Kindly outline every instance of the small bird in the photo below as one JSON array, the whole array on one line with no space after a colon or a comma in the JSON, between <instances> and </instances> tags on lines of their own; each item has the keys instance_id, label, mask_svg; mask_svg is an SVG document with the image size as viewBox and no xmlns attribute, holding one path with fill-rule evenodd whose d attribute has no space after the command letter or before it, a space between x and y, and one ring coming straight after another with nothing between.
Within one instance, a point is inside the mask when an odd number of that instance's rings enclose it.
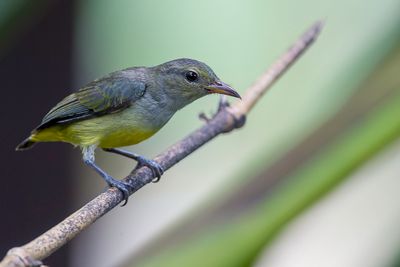
<instances>
[{"instance_id":1,"label":"small bird","mask_svg":"<svg viewBox=\"0 0 400 267\"><path fill-rule=\"evenodd\" d=\"M101 78L94 80L76 92L69 95L62 100L46 114L39 126L32 131L30 136L17 146L15 150L25 150L32 147L36 142L49 142L58 141L70 143L82 149L84 163L96 171L106 182L109 186L118 188L122 193L126 204L129 194L130 185L112 177L95 164L95 149L99 147L105 151L118 154L133 159L137 161L137 167L146 166L151 169L155 178L159 179L163 173L163 169L159 164L140 155L116 148L137 144L152 136L168 122L175 112L199 98L214 93L222 94L240 98L237 92L218 78L209 66L197 60L183 58L174 60L152 67L133 67L111 73Z\"/></svg>"}]
</instances>

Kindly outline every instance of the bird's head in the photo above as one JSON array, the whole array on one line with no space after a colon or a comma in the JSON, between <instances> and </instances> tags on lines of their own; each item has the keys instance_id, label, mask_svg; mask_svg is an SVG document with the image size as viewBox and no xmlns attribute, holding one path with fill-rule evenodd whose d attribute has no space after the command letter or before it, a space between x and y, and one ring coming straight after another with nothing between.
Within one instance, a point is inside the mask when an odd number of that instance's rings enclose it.
<instances>
[{"instance_id":1,"label":"bird's head","mask_svg":"<svg viewBox=\"0 0 400 267\"><path fill-rule=\"evenodd\" d=\"M196 60L183 58L184 59L178 59L164 63L160 65L153 67L156 75L160 77L159 82L165 93L175 100L181 102L181 106L186 105L197 99L206 95L215 93L227 95L240 98L240 95L231 87L219 79L209 66Z\"/></svg>"}]
</instances>

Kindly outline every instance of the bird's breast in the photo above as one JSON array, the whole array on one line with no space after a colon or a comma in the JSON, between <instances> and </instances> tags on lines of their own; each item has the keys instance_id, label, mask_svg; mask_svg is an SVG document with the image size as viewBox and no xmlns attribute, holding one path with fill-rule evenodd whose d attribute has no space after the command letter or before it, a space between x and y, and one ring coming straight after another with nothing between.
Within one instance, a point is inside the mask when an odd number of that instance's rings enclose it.
<instances>
[{"instance_id":1,"label":"bird's breast","mask_svg":"<svg viewBox=\"0 0 400 267\"><path fill-rule=\"evenodd\" d=\"M152 98L143 99L143 97L126 109L122 111L80 121L75 122L64 126L55 126L36 133L35 138L39 141L62 141L71 143L76 145L85 146L95 144L105 148L119 147L133 145L139 143L155 134L160 129L165 125L175 112L170 110L163 102L156 101Z\"/></svg>"},{"instance_id":2,"label":"bird's breast","mask_svg":"<svg viewBox=\"0 0 400 267\"><path fill-rule=\"evenodd\" d=\"M139 143L153 135L166 124L173 114L156 108L152 108L148 106L143 107L142 105L134 105L119 113L111 115L112 121L111 129L106 130L107 134L102 137L99 143L100 147L118 147L131 145Z\"/></svg>"}]
</instances>

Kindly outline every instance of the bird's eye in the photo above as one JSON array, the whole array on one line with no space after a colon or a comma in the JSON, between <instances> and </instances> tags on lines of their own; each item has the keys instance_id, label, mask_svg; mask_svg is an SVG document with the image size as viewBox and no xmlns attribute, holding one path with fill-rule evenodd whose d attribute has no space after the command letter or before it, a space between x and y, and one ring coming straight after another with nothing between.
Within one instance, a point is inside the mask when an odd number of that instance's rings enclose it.
<instances>
[{"instance_id":1,"label":"bird's eye","mask_svg":"<svg viewBox=\"0 0 400 267\"><path fill-rule=\"evenodd\" d=\"M198 74L196 72L192 71L188 71L187 73L186 71L186 79L190 82L196 82L194 81L198 80Z\"/></svg>"}]
</instances>

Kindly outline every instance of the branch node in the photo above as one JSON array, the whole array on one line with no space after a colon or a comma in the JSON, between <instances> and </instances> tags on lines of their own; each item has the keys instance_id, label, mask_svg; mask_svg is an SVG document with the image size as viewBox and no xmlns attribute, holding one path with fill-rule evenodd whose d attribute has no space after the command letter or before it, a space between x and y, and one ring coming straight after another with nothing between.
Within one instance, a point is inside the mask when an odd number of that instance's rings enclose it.
<instances>
[{"instance_id":1,"label":"branch node","mask_svg":"<svg viewBox=\"0 0 400 267\"><path fill-rule=\"evenodd\" d=\"M246 122L247 119L246 115L242 114L241 115L237 117L238 116L233 115L234 117L234 127L237 129L243 127Z\"/></svg>"},{"instance_id":2,"label":"branch node","mask_svg":"<svg viewBox=\"0 0 400 267\"><path fill-rule=\"evenodd\" d=\"M200 120L204 121L206 123L210 122L208 121L210 120L204 112L201 112L198 116Z\"/></svg>"}]
</instances>

